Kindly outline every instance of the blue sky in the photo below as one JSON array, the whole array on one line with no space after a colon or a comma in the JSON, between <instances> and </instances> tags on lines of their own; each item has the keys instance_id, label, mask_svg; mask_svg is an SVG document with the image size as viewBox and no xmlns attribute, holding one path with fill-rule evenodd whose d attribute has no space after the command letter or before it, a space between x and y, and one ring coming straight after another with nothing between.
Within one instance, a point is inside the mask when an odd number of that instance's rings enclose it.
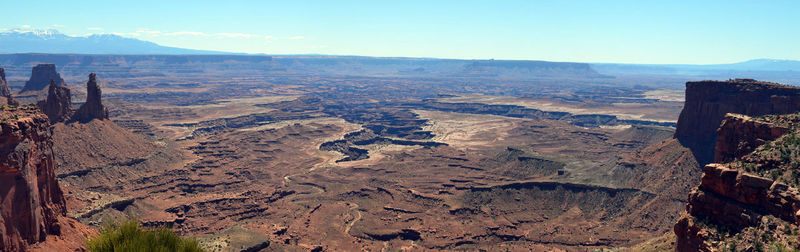
<instances>
[{"instance_id":1,"label":"blue sky","mask_svg":"<svg viewBox=\"0 0 800 252\"><path fill-rule=\"evenodd\" d=\"M92 33L113 33L176 47L237 52L279 54L321 54L479 59L521 59L590 62L653 63L728 63L758 58L792 59L800 61L800 1L537 1L533 0L513 1L381 1L236 1L171 1L167 0L111 1L16 1L2 4L3 22L0 29L56 29L66 34L83 36Z\"/></svg>"}]
</instances>

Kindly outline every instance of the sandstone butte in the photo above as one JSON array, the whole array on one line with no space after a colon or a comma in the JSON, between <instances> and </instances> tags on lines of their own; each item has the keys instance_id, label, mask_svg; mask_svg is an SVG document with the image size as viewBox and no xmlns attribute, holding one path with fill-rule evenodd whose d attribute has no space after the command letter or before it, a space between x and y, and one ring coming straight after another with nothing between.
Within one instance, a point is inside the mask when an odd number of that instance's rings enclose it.
<instances>
[{"instance_id":1,"label":"sandstone butte","mask_svg":"<svg viewBox=\"0 0 800 252\"><path fill-rule=\"evenodd\" d=\"M23 88L20 92L21 93L28 91L37 91L42 90L50 84L51 84L51 80L58 86L65 86L65 81L56 70L56 64L39 64L33 67L30 79L26 82Z\"/></svg>"},{"instance_id":2,"label":"sandstone butte","mask_svg":"<svg viewBox=\"0 0 800 252\"><path fill-rule=\"evenodd\" d=\"M101 99L101 91L97 82L95 73L90 73L87 85L87 97L86 102L79 107L77 111L73 109L71 101L71 90L64 86L56 85L52 80L49 86L47 99L37 102L38 107L47 115L51 123L66 122L88 122L94 119L104 120L108 118L108 111L103 105Z\"/></svg>"}]
</instances>

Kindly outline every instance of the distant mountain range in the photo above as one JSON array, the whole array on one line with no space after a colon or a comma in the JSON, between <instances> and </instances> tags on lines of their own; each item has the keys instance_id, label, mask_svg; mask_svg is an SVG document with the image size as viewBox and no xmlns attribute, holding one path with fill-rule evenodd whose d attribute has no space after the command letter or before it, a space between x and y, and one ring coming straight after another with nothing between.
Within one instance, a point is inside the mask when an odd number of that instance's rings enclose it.
<instances>
[{"instance_id":1,"label":"distant mountain range","mask_svg":"<svg viewBox=\"0 0 800 252\"><path fill-rule=\"evenodd\" d=\"M173 64L184 62L211 64L223 59L240 61L244 63L256 61L273 71L282 69L286 71L317 72L344 74L357 74L419 76L457 75L467 77L538 78L575 77L604 77L634 75L655 75L670 78L707 79L752 78L800 85L800 61L791 60L759 59L729 64L692 65L688 64L639 64L550 62L530 60L513 61L505 60L463 60L420 58L392 58L324 55L274 55L274 62L266 55L254 55L215 51L208 51L162 46L152 42L110 34L98 34L86 36L69 36L54 30L29 30L16 29L0 33L0 54L6 54L0 58L0 65L25 68L31 67L23 63L43 62L56 63L61 67L79 66L80 73L102 63L120 63L113 55L127 55L126 62L152 61L157 65L164 63ZM195 57L187 58L182 55L231 56L242 56L246 58Z\"/></svg>"},{"instance_id":2,"label":"distant mountain range","mask_svg":"<svg viewBox=\"0 0 800 252\"><path fill-rule=\"evenodd\" d=\"M226 52L198 50L162 46L155 43L132 38L128 38L111 34L96 34L83 37L79 36L69 36L52 29L46 30L25 30L16 29L6 32L0 32L0 53L67 53L90 54L234 54Z\"/></svg>"}]
</instances>

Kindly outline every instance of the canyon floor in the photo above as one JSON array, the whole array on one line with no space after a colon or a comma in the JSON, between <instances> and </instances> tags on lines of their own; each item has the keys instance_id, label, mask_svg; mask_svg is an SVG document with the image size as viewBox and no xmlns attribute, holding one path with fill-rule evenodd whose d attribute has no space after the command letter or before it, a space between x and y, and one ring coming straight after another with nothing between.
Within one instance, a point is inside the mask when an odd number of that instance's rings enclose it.
<instances>
[{"instance_id":1,"label":"canyon floor","mask_svg":"<svg viewBox=\"0 0 800 252\"><path fill-rule=\"evenodd\" d=\"M700 171L690 152L671 138L683 102L677 91L644 87L610 88L606 85L565 85L557 81L508 81L486 80L480 84L461 84L459 78L406 78L371 76L251 74L237 77L197 74L150 77L101 78L104 101L112 120L54 125L57 176L65 192L69 215L95 228L114 220L133 215L147 225L168 225L183 235L197 237L205 248L213 251L266 250L356 250L381 251L441 249L581 250L599 248L657 247L670 242L671 229L686 204L685 196L700 178ZM80 88L73 88L75 102L84 99ZM19 100L36 98L35 93Z\"/></svg>"}]
</instances>

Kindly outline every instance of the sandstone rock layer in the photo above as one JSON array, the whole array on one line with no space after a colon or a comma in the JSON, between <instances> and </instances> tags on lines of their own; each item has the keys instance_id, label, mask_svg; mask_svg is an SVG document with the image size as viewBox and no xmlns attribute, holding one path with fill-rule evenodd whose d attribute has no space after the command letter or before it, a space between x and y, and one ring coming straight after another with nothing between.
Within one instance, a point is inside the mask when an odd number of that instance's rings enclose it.
<instances>
[{"instance_id":1,"label":"sandstone rock layer","mask_svg":"<svg viewBox=\"0 0 800 252\"><path fill-rule=\"evenodd\" d=\"M698 224L696 220L701 219L705 222L714 223L726 229L736 232L750 226L756 226L761 223L764 216L773 216L795 224L800 220L798 213L800 209L800 193L797 189L782 183L766 178L746 173L736 169L732 169L720 164L710 164L705 166L705 171L701 184L690 193L687 206L687 214L682 217L675 226L674 230L677 237L677 251L714 251L715 247L709 243L710 233L707 229L708 224Z\"/></svg>"},{"instance_id":2,"label":"sandstone rock layer","mask_svg":"<svg viewBox=\"0 0 800 252\"><path fill-rule=\"evenodd\" d=\"M31 244L44 241L48 235L59 235L62 229L57 219L66 215L64 198L55 176L51 134L47 117L39 112L37 108L28 106L5 108L0 113L0 165L0 219L0 251L15 251L24 250Z\"/></svg>"},{"instance_id":3,"label":"sandstone rock layer","mask_svg":"<svg viewBox=\"0 0 800 252\"><path fill-rule=\"evenodd\" d=\"M769 141L774 140L788 132L788 127L752 118L747 116L735 114L727 114L724 119L717 133L717 139L715 147L715 155L714 162L719 163L726 163L752 152L757 147Z\"/></svg>"}]
</instances>

